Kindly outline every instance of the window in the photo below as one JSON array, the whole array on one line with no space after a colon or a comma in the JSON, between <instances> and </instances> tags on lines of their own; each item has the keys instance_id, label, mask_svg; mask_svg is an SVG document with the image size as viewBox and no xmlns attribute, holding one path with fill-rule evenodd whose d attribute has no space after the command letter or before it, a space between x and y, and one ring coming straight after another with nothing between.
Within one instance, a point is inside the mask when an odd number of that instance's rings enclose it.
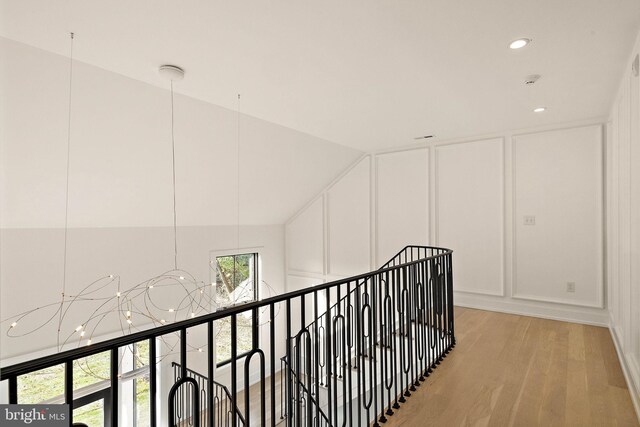
<instances>
[{"instance_id":1,"label":"window","mask_svg":"<svg viewBox=\"0 0 640 427\"><path fill-rule=\"evenodd\" d=\"M218 306L222 307L258 300L258 253L246 253L232 255L216 256L211 265L215 271L215 298ZM254 320L250 310L237 315L237 350L238 356L242 356L257 346L257 328L254 334ZM220 366L230 362L231 356L231 317L216 321L216 364Z\"/></svg>"},{"instance_id":2,"label":"window","mask_svg":"<svg viewBox=\"0 0 640 427\"><path fill-rule=\"evenodd\" d=\"M110 419L111 399L110 379L111 353L107 351L73 361L73 421L83 423L91 427L101 427L111 425ZM150 421L149 364L149 348L148 341L142 341L119 349L120 412L121 421L133 427L141 427L148 426ZM23 375L18 377L18 404L61 404L65 402L64 390L65 378L64 380L65 367L63 363L49 368Z\"/></svg>"}]
</instances>

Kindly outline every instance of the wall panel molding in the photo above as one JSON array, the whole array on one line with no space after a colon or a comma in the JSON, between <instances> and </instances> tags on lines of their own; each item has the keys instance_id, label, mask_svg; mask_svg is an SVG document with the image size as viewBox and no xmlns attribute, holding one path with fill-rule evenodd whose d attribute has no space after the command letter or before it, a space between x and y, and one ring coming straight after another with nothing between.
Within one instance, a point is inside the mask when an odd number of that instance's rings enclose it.
<instances>
[{"instance_id":1,"label":"wall panel molding","mask_svg":"<svg viewBox=\"0 0 640 427\"><path fill-rule=\"evenodd\" d=\"M603 221L602 213L604 209L602 177L603 163L602 124L553 131L514 135L512 145L512 205L513 255L512 264L513 278L511 292L512 298L597 308L604 308L603 256L604 252ZM566 291L567 282L574 282L576 290L573 294ZM523 225L525 216L533 216L534 226ZM518 164L519 149L528 154L520 156L530 164ZM527 271L526 282L522 283L523 271ZM575 170L563 168L569 165Z\"/></svg>"},{"instance_id":2,"label":"wall panel molding","mask_svg":"<svg viewBox=\"0 0 640 427\"><path fill-rule=\"evenodd\" d=\"M434 164L435 244L447 247L457 246L454 242L460 242L459 246L464 248L461 256L458 249L458 257L463 256L464 268L470 268L469 272L462 271L464 281L484 281L484 287L473 288L454 283L455 291L483 295L505 296L505 175L504 138L493 138L477 141L439 145L434 148ZM441 200L444 185L454 186L445 195L449 200ZM449 154L449 164L443 168L442 157ZM444 232L449 241L442 241L443 227L450 227ZM450 209L447 204L458 203L455 209ZM492 275L486 271L492 268L495 270ZM493 222L493 233L489 226ZM452 200L449 193L456 195ZM460 230L469 227L473 229L467 230ZM469 202L474 206L465 206ZM481 276L488 273L488 277ZM443 179L442 174L447 174ZM467 247L469 252L465 253Z\"/></svg>"},{"instance_id":3,"label":"wall panel molding","mask_svg":"<svg viewBox=\"0 0 640 427\"><path fill-rule=\"evenodd\" d=\"M374 207L375 240L374 245L375 258L377 267L384 264L402 248L408 244L425 245L429 243L430 225L430 209L429 196L430 192L429 165L430 151L422 147L412 150L405 150L375 156L374 191L375 202Z\"/></svg>"},{"instance_id":4,"label":"wall panel molding","mask_svg":"<svg viewBox=\"0 0 640 427\"><path fill-rule=\"evenodd\" d=\"M448 149L466 152L465 147L483 146L489 142L488 148L495 148L493 158L488 154L482 156L501 169L500 180L496 178L491 180L499 193L500 206L494 211L499 219L499 240L502 244L497 246L500 253L499 259L491 261L496 265L496 290L467 287L456 289L456 303L470 307L591 324L607 325L606 311L597 307L574 305L569 301L530 299L522 292L513 297L512 292L515 273L514 266L515 242L513 230L516 221L513 202L514 189L513 176L513 145L516 138L532 133L567 130L589 126L601 126L602 122L594 119L570 124L534 129L527 132L507 132L487 137L448 141L434 141L400 149L379 151L370 154L369 192L369 200L366 204L370 208L362 210L362 218L370 223L369 251L371 267L376 268L386 261L379 247L384 237L381 206L384 202L381 191L384 177L394 172L380 170L381 163L396 156L402 157L403 153L414 154L425 150L428 155L425 173L428 183L425 196L428 214L427 232L429 244L442 244L443 212L439 205L442 200L442 194L437 194L439 178L438 167L442 167L442 160L438 161L437 156ZM363 156L335 179L318 197L325 197L324 207L325 265L322 276L315 272L298 271L288 268L287 272L294 276L331 281L344 278L347 273L333 268L330 261L334 254L331 247L336 245L329 212L334 208L330 192L341 185L346 176L368 156ZM458 252L454 246L454 265ZM501 147L498 152L497 145L490 145L493 140ZM368 255L363 250L363 258ZM390 162L381 165L389 166Z\"/></svg>"}]
</instances>

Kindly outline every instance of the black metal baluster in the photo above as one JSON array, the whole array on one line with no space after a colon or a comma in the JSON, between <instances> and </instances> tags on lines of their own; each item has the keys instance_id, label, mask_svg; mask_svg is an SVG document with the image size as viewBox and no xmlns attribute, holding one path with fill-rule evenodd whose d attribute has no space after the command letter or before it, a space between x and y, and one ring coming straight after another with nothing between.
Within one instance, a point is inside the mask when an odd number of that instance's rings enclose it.
<instances>
[{"instance_id":1,"label":"black metal baluster","mask_svg":"<svg viewBox=\"0 0 640 427\"><path fill-rule=\"evenodd\" d=\"M291 366L292 362L291 339L291 300L287 298L286 303L286 361L285 365L287 377L285 392L287 403L287 426L292 427L292 415L293 407L292 402L293 397L292 390L292 377L291 372L292 368Z\"/></svg>"},{"instance_id":2,"label":"black metal baluster","mask_svg":"<svg viewBox=\"0 0 640 427\"><path fill-rule=\"evenodd\" d=\"M445 348L445 357L450 351L451 340L450 339L450 308L449 301L450 297L449 286L449 258L446 256L443 257L444 275L444 312L446 313L445 328L445 339L446 343Z\"/></svg>"},{"instance_id":3,"label":"black metal baluster","mask_svg":"<svg viewBox=\"0 0 640 427\"><path fill-rule=\"evenodd\" d=\"M300 299L300 330L303 330L305 326L306 309L305 296L301 294ZM302 415L302 406L301 395L297 394L298 397L296 403L296 418L301 417ZM296 392L299 393L302 382L302 377L298 374L295 379ZM301 349L296 342L296 347L295 351L297 356L301 353L302 349ZM290 367L293 369L293 362ZM296 425L300 426L301 424L299 423ZM306 403L310 404L310 401Z\"/></svg>"},{"instance_id":4,"label":"black metal baluster","mask_svg":"<svg viewBox=\"0 0 640 427\"><path fill-rule=\"evenodd\" d=\"M420 381L425 381L426 366L428 365L427 344L425 319L426 309L425 295L426 271L424 262L422 261L418 264L419 278L418 295L417 295L420 313L419 312L420 344Z\"/></svg>"},{"instance_id":5,"label":"black metal baluster","mask_svg":"<svg viewBox=\"0 0 640 427\"><path fill-rule=\"evenodd\" d=\"M394 395L394 401L393 408L396 409L400 408L398 397L398 383L400 379L398 377L398 343L396 323L396 314L399 310L398 306L399 292L397 269L391 272L390 277L393 279L389 286L390 286L392 295L392 321L391 336L392 340L391 343L393 348L392 352L393 364L392 373L394 380L393 379ZM400 393L402 389L400 386Z\"/></svg>"},{"instance_id":6,"label":"black metal baluster","mask_svg":"<svg viewBox=\"0 0 640 427\"><path fill-rule=\"evenodd\" d=\"M437 278L435 282L436 286L436 311L435 309L437 315L436 320L437 346L438 350L437 352L436 365L440 364L442 356L442 349L443 345L441 337L442 329L442 268L440 259L438 259L436 263L437 273Z\"/></svg>"},{"instance_id":7,"label":"black metal baluster","mask_svg":"<svg viewBox=\"0 0 640 427\"><path fill-rule=\"evenodd\" d=\"M399 400L404 403L403 398L411 395L409 388L411 383L408 374L410 370L411 357L410 354L410 342L408 342L409 332L407 331L408 323L410 327L410 319L408 322L407 318L410 317L409 310L409 299L408 290L406 287L406 280L403 284L403 288L401 294L401 304L403 311L401 321L401 326L403 329L402 338L401 342L404 343L403 350L401 353L401 384L406 384L406 389L404 389L403 397ZM402 276L406 279L406 274Z\"/></svg>"},{"instance_id":8,"label":"black metal baluster","mask_svg":"<svg viewBox=\"0 0 640 427\"><path fill-rule=\"evenodd\" d=\"M281 358L280 362L281 366L280 374L281 378L280 385L280 408L281 414L280 418L282 421L286 415L286 410L285 401L283 393L283 389L285 384L285 379L283 375L285 375L283 373L285 368L284 363L284 362Z\"/></svg>"},{"instance_id":9,"label":"black metal baluster","mask_svg":"<svg viewBox=\"0 0 640 427\"><path fill-rule=\"evenodd\" d=\"M363 326L363 343L366 349L365 357L368 363L368 376L371 386L369 389L369 398L367 395L367 371L364 366L362 366L363 376L362 388L363 398L363 406L366 411L366 422L368 425L371 419L370 413L373 400L373 387L372 385L374 380L373 373L373 365L375 361L373 353L375 350L373 343L372 330L372 309L370 303L370 296L365 283L363 299L364 302L361 314Z\"/></svg>"},{"instance_id":10,"label":"black metal baluster","mask_svg":"<svg viewBox=\"0 0 640 427\"><path fill-rule=\"evenodd\" d=\"M327 389L329 398L328 399L328 419L332 420L332 411L333 409L331 400L332 392L332 369L331 340L332 333L331 330L331 315L330 292L330 288L325 289L326 300L325 325L326 329L325 342L327 373Z\"/></svg>"},{"instance_id":11,"label":"black metal baluster","mask_svg":"<svg viewBox=\"0 0 640 427\"><path fill-rule=\"evenodd\" d=\"M418 381L417 368L416 364L418 359L417 355L418 341L418 325L417 302L417 276L416 265L412 264L409 268L411 305L409 324L411 351L411 374L410 374L412 383L411 390L416 392L416 386L420 385ZM413 247L412 249L412 262L413 260Z\"/></svg>"},{"instance_id":12,"label":"black metal baluster","mask_svg":"<svg viewBox=\"0 0 640 427\"><path fill-rule=\"evenodd\" d=\"M65 379L64 383L65 391L65 403L69 405L70 415L70 423L74 422L73 421L73 360L68 360L65 364Z\"/></svg>"},{"instance_id":13,"label":"black metal baluster","mask_svg":"<svg viewBox=\"0 0 640 427\"><path fill-rule=\"evenodd\" d=\"M237 427L238 422L238 418L236 414L238 410L237 399L237 316L235 313L231 315L231 380L231 398L230 405L232 413L232 427ZM247 394L248 390L246 390Z\"/></svg>"},{"instance_id":14,"label":"black metal baluster","mask_svg":"<svg viewBox=\"0 0 640 427\"><path fill-rule=\"evenodd\" d=\"M275 383L276 381L275 374L276 376L275 368L276 364L275 359L275 307L274 303L270 303L270 323L269 327L270 339L270 372L271 376L270 381L271 385L270 394L271 427L275 427L276 423L276 387Z\"/></svg>"},{"instance_id":15,"label":"black metal baluster","mask_svg":"<svg viewBox=\"0 0 640 427\"><path fill-rule=\"evenodd\" d=\"M406 307L407 349L407 359L408 365L405 372L407 382L408 390L415 391L413 371L413 356L414 348L412 324L414 302L413 293L413 276L411 273L413 265L403 268L403 272L407 302ZM409 392L408 397L412 394Z\"/></svg>"},{"instance_id":16,"label":"black metal baluster","mask_svg":"<svg viewBox=\"0 0 640 427\"><path fill-rule=\"evenodd\" d=\"M303 381L303 372L307 382L306 389L307 395L305 420L307 425L311 427L312 417L312 398L310 394L311 388L311 335L307 329L303 329L296 335L296 361L295 365L296 373L296 398L297 402L296 417L296 426L302 426L302 395L304 382ZM302 365L303 350L303 345L305 350L304 354L305 364L305 369ZM304 343L302 341L302 336L305 336L306 339Z\"/></svg>"},{"instance_id":17,"label":"black metal baluster","mask_svg":"<svg viewBox=\"0 0 640 427\"><path fill-rule=\"evenodd\" d=\"M355 297L355 305L354 309L356 329L355 338L355 345L356 349L355 354L355 363L357 387L357 414L358 426L362 425L361 412L362 414L362 401L361 382L363 362L361 358L362 352L362 333L361 310L361 288L360 290L361 283L356 282Z\"/></svg>"},{"instance_id":18,"label":"black metal baluster","mask_svg":"<svg viewBox=\"0 0 640 427\"><path fill-rule=\"evenodd\" d=\"M208 408L207 418L209 427L214 427L214 385L213 381L214 377L214 355L213 351L214 343L214 328L213 321L209 321L207 324L207 380L206 389L208 393L206 405Z\"/></svg>"},{"instance_id":19,"label":"black metal baluster","mask_svg":"<svg viewBox=\"0 0 640 427\"><path fill-rule=\"evenodd\" d=\"M17 404L18 402L18 397L17 376L11 376L8 378L9 392L9 404Z\"/></svg>"},{"instance_id":20,"label":"black metal baluster","mask_svg":"<svg viewBox=\"0 0 640 427\"><path fill-rule=\"evenodd\" d=\"M333 347L334 355L340 354L344 354L346 350L346 343L345 328L346 330L345 317L341 314L339 314L333 318ZM346 402L347 394L347 383L345 378L342 378L343 406L344 411L346 411L347 401ZM338 417L339 413L338 409L337 390L337 380L336 383L336 391L334 397L334 403L335 413L334 420L336 427L338 424ZM346 424L346 413L343 419L343 426ZM338 364L336 364L338 371ZM338 360L337 356L335 360Z\"/></svg>"},{"instance_id":21,"label":"black metal baluster","mask_svg":"<svg viewBox=\"0 0 640 427\"><path fill-rule=\"evenodd\" d=\"M455 335L455 326L454 311L455 309L453 299L454 298L453 291L453 275L452 258L452 254L450 253L446 255L449 260L449 284L451 295L450 305L451 315L451 329L452 343L452 347L455 347L456 342Z\"/></svg>"},{"instance_id":22,"label":"black metal baluster","mask_svg":"<svg viewBox=\"0 0 640 427\"><path fill-rule=\"evenodd\" d=\"M372 321L371 319L372 330L370 331L371 337L371 359L373 370L371 378L371 383L373 402L373 409L374 427L380 427L377 420L378 414L378 389L377 385L378 381L377 368L377 363L378 357L376 353L377 343L377 289L379 285L378 275L374 274L371 278L371 303L372 307L371 311ZM380 348L380 358L384 349Z\"/></svg>"},{"instance_id":23,"label":"black metal baluster","mask_svg":"<svg viewBox=\"0 0 640 427\"><path fill-rule=\"evenodd\" d=\"M259 356L260 388L260 402L261 426L266 427L266 402L265 383L266 379L265 372L265 356L263 351L259 349L253 349L245 356L244 371L245 414L245 421L247 426L251 425L250 416L251 418L250 407L251 398L250 393L250 365L252 357L257 354Z\"/></svg>"},{"instance_id":24,"label":"black metal baluster","mask_svg":"<svg viewBox=\"0 0 640 427\"><path fill-rule=\"evenodd\" d=\"M434 360L434 352L435 344L433 336L434 305L433 298L434 274L433 260L431 258L428 262L428 267L429 276L427 282L427 288L426 292L428 313L427 317L428 345L429 354L428 363L427 378L432 373L435 365Z\"/></svg>"},{"instance_id":25,"label":"black metal baluster","mask_svg":"<svg viewBox=\"0 0 640 427\"><path fill-rule=\"evenodd\" d=\"M149 349L149 388L150 410L150 427L156 427L157 423L157 378L156 361L157 355L156 340L155 336L148 339Z\"/></svg>"},{"instance_id":26,"label":"black metal baluster","mask_svg":"<svg viewBox=\"0 0 640 427\"><path fill-rule=\"evenodd\" d=\"M406 293L403 280L402 270L398 269L396 271L398 279L398 295L399 311L398 315L399 337L399 345L400 349L399 354L399 365L397 365L399 369L399 384L400 394L399 403L405 403L404 378L404 369L406 356L405 352L406 346L406 334L405 330L406 318L405 312L406 308Z\"/></svg>"},{"instance_id":27,"label":"black metal baluster","mask_svg":"<svg viewBox=\"0 0 640 427\"><path fill-rule=\"evenodd\" d=\"M319 328L318 305L318 292L314 290L313 294L314 304L314 334L315 340L311 341L315 343L314 347L314 351L315 387L315 393L318 404L315 407L315 418L317 421L320 417L320 390L321 376L319 348L320 339L318 326Z\"/></svg>"},{"instance_id":28,"label":"black metal baluster","mask_svg":"<svg viewBox=\"0 0 640 427\"><path fill-rule=\"evenodd\" d=\"M394 326L393 311L392 312L393 304L389 291L389 276L388 272L384 274L386 278L385 285L385 292L384 305L386 330L385 339L386 343L385 356L385 387L387 390L387 408L386 415L393 416L391 390L394 385L394 375L395 367L391 367L390 364L393 357L393 344L392 340L394 339L393 330Z\"/></svg>"},{"instance_id":29,"label":"black metal baluster","mask_svg":"<svg viewBox=\"0 0 640 427\"><path fill-rule=\"evenodd\" d=\"M110 377L111 409L111 423L112 427L117 427L119 422L118 417L119 397L118 389L119 385L118 370L118 360L119 362L118 348L111 348L110 357Z\"/></svg>"},{"instance_id":30,"label":"black metal baluster","mask_svg":"<svg viewBox=\"0 0 640 427\"><path fill-rule=\"evenodd\" d=\"M345 355L346 359L346 370L345 375L348 377L344 380L347 384L347 403L348 407L345 412L345 419L349 420L350 425L353 421L353 413L352 406L353 408L352 385L352 364L351 357L353 345L353 337L352 335L353 329L351 325L352 321L352 315L353 309L351 305L351 282L347 282L346 307L346 323L345 327L346 333L347 346Z\"/></svg>"}]
</instances>

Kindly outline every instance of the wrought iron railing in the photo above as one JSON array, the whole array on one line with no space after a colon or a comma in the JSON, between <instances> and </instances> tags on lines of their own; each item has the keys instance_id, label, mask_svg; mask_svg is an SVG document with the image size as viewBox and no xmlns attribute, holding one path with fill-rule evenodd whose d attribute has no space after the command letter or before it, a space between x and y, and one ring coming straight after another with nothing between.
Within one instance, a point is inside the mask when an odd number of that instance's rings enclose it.
<instances>
[{"instance_id":1,"label":"wrought iron railing","mask_svg":"<svg viewBox=\"0 0 640 427\"><path fill-rule=\"evenodd\" d=\"M233 404L233 399L230 392L226 386L212 379L213 387L213 421L210 425L208 414L208 383L209 381L207 377L191 369L187 369L187 376L197 381L199 394L194 396L189 388L183 388L179 390L173 403L176 420L176 424L184 427L193 426L195 422L193 418L195 414L191 413L191 407L190 403L193 399L198 398L200 402L200 408L207 408L196 415L200 418L200 426L204 427L219 426L223 426L227 427L232 425L232 417L238 417L237 424L244 427L245 423L243 415ZM180 363L172 362L174 383L180 382L182 371Z\"/></svg>"},{"instance_id":2,"label":"wrought iron railing","mask_svg":"<svg viewBox=\"0 0 640 427\"><path fill-rule=\"evenodd\" d=\"M298 371L290 367L285 356L281 360L281 371L291 372L292 380L295 391L291 398L293 402L293 413L287 415L287 399L281 398L281 419L291 418L294 425L310 425L316 427L327 427L331 426L331 422L321 408L318 399L318 395L314 393L309 380L310 377L298 377ZM281 382L281 396L286 396L286 393L290 393L285 382ZM295 363L299 364L300 360Z\"/></svg>"},{"instance_id":3,"label":"wrought iron railing","mask_svg":"<svg viewBox=\"0 0 640 427\"><path fill-rule=\"evenodd\" d=\"M363 426L385 421L425 379L455 345L454 333L452 251L443 248L407 246L380 270L253 302L225 308L209 314L2 368L0 381L8 381L9 403L18 403L18 377L59 364L65 365L65 402L73 406L73 364L75 360L106 351L111 352L110 375L111 426L118 426L119 379L118 354L120 348L142 341L149 341L149 383L151 427L161 424L176 426L191 422L194 427L227 425L231 427L257 425L273 427L282 421L288 426ZM230 318L231 346L230 378L226 392L219 392L214 377L214 321ZM176 333L179 341L179 366L175 366L175 381L170 390L160 390L156 365L159 359L158 337ZM200 325L207 325L206 366L206 375L197 375L187 367L187 332ZM256 346L244 356L238 355L238 330L237 317L248 312L254 320L251 334L260 334L262 345ZM220 393L228 399L230 408L224 421L216 413L217 397ZM157 399L159 395L167 404L168 417L159 417ZM276 380L281 381L283 392L277 397ZM280 372L275 369L278 358L283 362ZM284 343L285 351L277 351L277 343ZM244 403L238 400L242 389ZM264 325L254 319L265 319Z\"/></svg>"},{"instance_id":4,"label":"wrought iron railing","mask_svg":"<svg viewBox=\"0 0 640 427\"><path fill-rule=\"evenodd\" d=\"M385 421L437 366L455 344L453 316L453 301L451 251L440 248L409 246L402 250L379 270L366 275L359 280L347 279L346 286L336 286L337 303L321 312L318 306L318 292L313 292L313 321L288 340L293 371L299 377L307 378L306 388L314 387L314 394L321 403L325 394L325 404L315 406L316 418L324 412L334 426L367 425ZM303 385L289 376L291 397L287 399L288 413L300 414L302 401L295 398ZM291 425L300 425L296 418ZM341 293L346 290L346 294L341 299Z\"/></svg>"}]
</instances>

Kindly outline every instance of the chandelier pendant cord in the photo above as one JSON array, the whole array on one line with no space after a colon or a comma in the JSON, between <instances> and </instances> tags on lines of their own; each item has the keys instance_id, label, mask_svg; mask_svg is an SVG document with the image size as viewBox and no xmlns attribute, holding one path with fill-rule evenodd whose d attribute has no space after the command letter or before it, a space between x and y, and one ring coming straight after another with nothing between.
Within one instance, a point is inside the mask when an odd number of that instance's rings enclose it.
<instances>
[{"instance_id":1,"label":"chandelier pendant cord","mask_svg":"<svg viewBox=\"0 0 640 427\"><path fill-rule=\"evenodd\" d=\"M240 167L240 122L241 118L240 107L241 96L239 93L237 96L237 154L237 219L237 228L236 245L236 249L239 250L240 248L240 180L241 176Z\"/></svg>"},{"instance_id":2,"label":"chandelier pendant cord","mask_svg":"<svg viewBox=\"0 0 640 427\"><path fill-rule=\"evenodd\" d=\"M57 345L60 346L60 334L63 316L63 309L65 297L66 285L67 261L68 233L69 190L70 162L71 121L72 119L72 97L73 75L73 55L74 33L71 31L70 36L69 74L68 102L67 144L66 169L65 200L65 214L64 237L63 262L63 274L61 300L59 311L58 326L58 334Z\"/></svg>"},{"instance_id":3,"label":"chandelier pendant cord","mask_svg":"<svg viewBox=\"0 0 640 427\"><path fill-rule=\"evenodd\" d=\"M178 271L178 257L177 234L177 220L176 197L176 175L175 152L174 122L174 97L173 80L171 80L171 131L172 153L172 174L173 196L173 220L174 242L174 269Z\"/></svg>"}]
</instances>

